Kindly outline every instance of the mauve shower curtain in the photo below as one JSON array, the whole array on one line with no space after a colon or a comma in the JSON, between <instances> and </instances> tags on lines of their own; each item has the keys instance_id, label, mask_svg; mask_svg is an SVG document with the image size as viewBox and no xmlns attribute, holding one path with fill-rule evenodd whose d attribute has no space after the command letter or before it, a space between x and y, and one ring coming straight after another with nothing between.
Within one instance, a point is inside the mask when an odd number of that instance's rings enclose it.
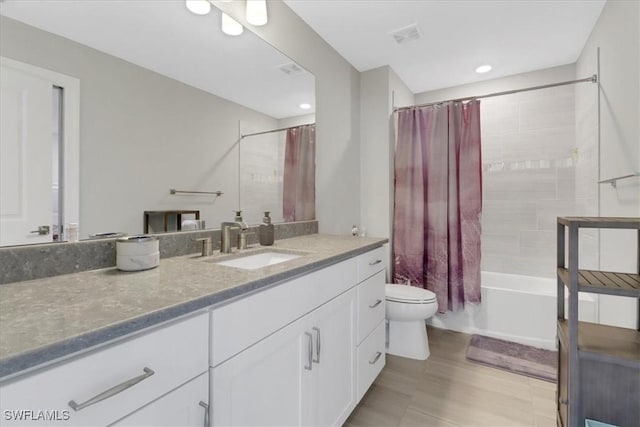
<instances>
[{"instance_id":1,"label":"mauve shower curtain","mask_svg":"<svg viewBox=\"0 0 640 427\"><path fill-rule=\"evenodd\" d=\"M286 137L284 173L283 171L283 216L285 221L298 221L315 219L315 125L305 125L287 130Z\"/></svg>"},{"instance_id":2,"label":"mauve shower curtain","mask_svg":"<svg viewBox=\"0 0 640 427\"><path fill-rule=\"evenodd\" d=\"M461 310L465 303L480 303L480 219L482 203L482 185L480 121L480 103L476 100L466 103L448 103L399 111L397 119L397 139L395 161L395 197L393 239L394 267L394 283L405 283L409 279L412 285L427 288L436 294L440 312Z\"/></svg>"}]
</instances>

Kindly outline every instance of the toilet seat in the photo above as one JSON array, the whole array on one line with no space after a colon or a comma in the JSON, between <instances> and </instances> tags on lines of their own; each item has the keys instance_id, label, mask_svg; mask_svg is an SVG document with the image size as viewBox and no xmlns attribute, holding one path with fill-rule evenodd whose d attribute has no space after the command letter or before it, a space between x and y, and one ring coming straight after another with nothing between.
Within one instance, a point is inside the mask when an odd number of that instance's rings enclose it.
<instances>
[{"instance_id":1,"label":"toilet seat","mask_svg":"<svg viewBox=\"0 0 640 427\"><path fill-rule=\"evenodd\" d=\"M428 304L436 302L436 295L432 292L428 290L407 285L393 284L387 284L385 288L386 300L388 301L409 304Z\"/></svg>"}]
</instances>

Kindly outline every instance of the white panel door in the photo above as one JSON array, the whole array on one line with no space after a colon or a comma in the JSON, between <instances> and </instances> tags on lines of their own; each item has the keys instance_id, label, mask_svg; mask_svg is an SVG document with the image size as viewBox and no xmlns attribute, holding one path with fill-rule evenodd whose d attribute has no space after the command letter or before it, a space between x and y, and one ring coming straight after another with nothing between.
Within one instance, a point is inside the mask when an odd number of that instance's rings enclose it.
<instances>
[{"instance_id":1,"label":"white panel door","mask_svg":"<svg viewBox=\"0 0 640 427\"><path fill-rule=\"evenodd\" d=\"M53 85L52 81L3 65L0 72L0 246L10 245L47 242L52 241L52 233L41 235L33 232L41 226L48 226L51 231L52 193L52 109Z\"/></svg>"},{"instance_id":2,"label":"white panel door","mask_svg":"<svg viewBox=\"0 0 640 427\"><path fill-rule=\"evenodd\" d=\"M312 413L310 417L314 420L313 425L320 426L341 426L355 407L356 401L356 321L355 317L356 307L355 289L351 289L320 307L310 314L307 328L313 333L313 347L314 353L313 374L314 380L311 391Z\"/></svg>"},{"instance_id":3,"label":"white panel door","mask_svg":"<svg viewBox=\"0 0 640 427\"><path fill-rule=\"evenodd\" d=\"M208 427L208 380L208 373L204 373L180 387L112 425L120 427L128 426L133 427L150 426L159 427L163 426L170 427Z\"/></svg>"},{"instance_id":4,"label":"white panel door","mask_svg":"<svg viewBox=\"0 0 640 427\"><path fill-rule=\"evenodd\" d=\"M312 424L306 419L305 406L312 372L309 364L310 336L304 333L305 320L301 319L289 325L212 369L211 380L211 414L212 426L297 426Z\"/></svg>"}]
</instances>

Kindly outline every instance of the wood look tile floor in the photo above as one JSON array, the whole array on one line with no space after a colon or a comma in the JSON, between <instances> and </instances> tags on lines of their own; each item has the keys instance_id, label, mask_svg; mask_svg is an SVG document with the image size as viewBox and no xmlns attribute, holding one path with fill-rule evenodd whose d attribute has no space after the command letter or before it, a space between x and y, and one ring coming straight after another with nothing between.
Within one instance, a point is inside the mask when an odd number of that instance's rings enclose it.
<instances>
[{"instance_id":1,"label":"wood look tile floor","mask_svg":"<svg viewBox=\"0 0 640 427\"><path fill-rule=\"evenodd\" d=\"M480 365L466 360L465 354L470 335L441 329L429 328L428 333L430 343L431 355L427 361L419 361L387 355L386 366L346 422L344 427L361 427L365 426L380 427L440 427L488 426L497 427L528 426L555 427L555 384Z\"/></svg>"}]
</instances>

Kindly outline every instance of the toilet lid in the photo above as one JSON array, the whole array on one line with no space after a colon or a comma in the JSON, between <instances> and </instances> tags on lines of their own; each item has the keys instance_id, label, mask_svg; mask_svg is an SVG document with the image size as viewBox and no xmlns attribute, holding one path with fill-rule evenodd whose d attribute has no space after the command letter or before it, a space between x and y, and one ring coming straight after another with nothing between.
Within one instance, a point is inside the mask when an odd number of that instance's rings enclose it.
<instances>
[{"instance_id":1,"label":"toilet lid","mask_svg":"<svg viewBox=\"0 0 640 427\"><path fill-rule=\"evenodd\" d=\"M393 284L387 284L385 290L386 300L391 301L411 303L430 303L436 301L436 295L432 292L428 290L407 285Z\"/></svg>"}]
</instances>

